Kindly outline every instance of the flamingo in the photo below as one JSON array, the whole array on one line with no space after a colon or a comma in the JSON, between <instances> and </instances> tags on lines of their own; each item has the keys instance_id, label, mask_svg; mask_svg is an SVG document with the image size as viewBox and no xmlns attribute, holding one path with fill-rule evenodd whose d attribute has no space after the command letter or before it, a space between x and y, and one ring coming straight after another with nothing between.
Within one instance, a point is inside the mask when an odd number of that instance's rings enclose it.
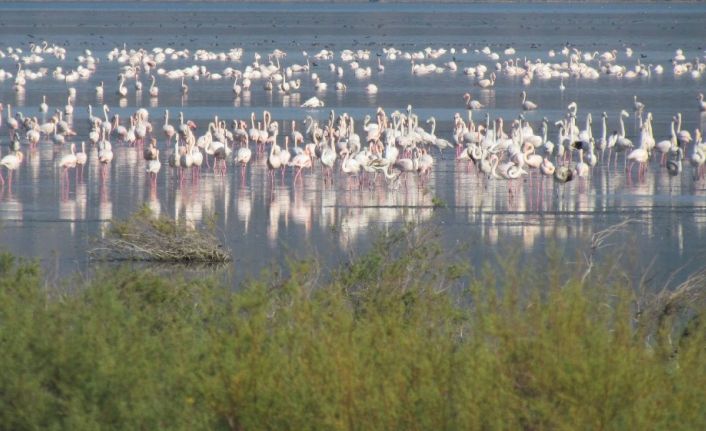
<instances>
[{"instance_id":1,"label":"flamingo","mask_svg":"<svg viewBox=\"0 0 706 431\"><path fill-rule=\"evenodd\" d=\"M639 114L641 114L643 111L645 107L645 105L637 100L637 95L634 95L633 99L634 111Z\"/></svg>"},{"instance_id":2,"label":"flamingo","mask_svg":"<svg viewBox=\"0 0 706 431\"><path fill-rule=\"evenodd\" d=\"M675 119L673 118L671 122L671 134L670 139L661 141L655 144L655 148L662 154L660 161L660 165L664 166L666 162L667 155L671 152L677 150L677 139L675 131Z\"/></svg>"},{"instance_id":3,"label":"flamingo","mask_svg":"<svg viewBox=\"0 0 706 431\"><path fill-rule=\"evenodd\" d=\"M68 170L76 168L77 164L77 158L75 152L75 144L72 143L70 149L71 153L63 156L60 160L59 165L63 170L62 176L68 183Z\"/></svg>"},{"instance_id":4,"label":"flamingo","mask_svg":"<svg viewBox=\"0 0 706 431\"><path fill-rule=\"evenodd\" d=\"M307 147L306 149L299 153L294 156L290 162L290 166L297 168L297 171L294 178L295 185L297 180L301 175L302 168L312 168L312 158Z\"/></svg>"},{"instance_id":5,"label":"flamingo","mask_svg":"<svg viewBox=\"0 0 706 431\"><path fill-rule=\"evenodd\" d=\"M584 162L584 150L579 148L579 162L575 166L574 172L576 177L580 178L584 178L588 176L590 171L589 165Z\"/></svg>"},{"instance_id":6,"label":"flamingo","mask_svg":"<svg viewBox=\"0 0 706 431\"><path fill-rule=\"evenodd\" d=\"M556 171L556 167L555 166L548 158L544 158L541 163L540 166L540 170L544 176L552 177Z\"/></svg>"},{"instance_id":7,"label":"flamingo","mask_svg":"<svg viewBox=\"0 0 706 431\"><path fill-rule=\"evenodd\" d=\"M629 149L634 147L632 141L625 136L625 128L623 118L629 116L628 111L622 110L619 115L620 129L620 133L617 135L615 147L616 151L616 164L617 162L617 152L625 152Z\"/></svg>"},{"instance_id":8,"label":"flamingo","mask_svg":"<svg viewBox=\"0 0 706 431\"><path fill-rule=\"evenodd\" d=\"M148 162L157 158L156 145L157 141L156 138L152 138L149 145L143 150L143 156L144 160Z\"/></svg>"},{"instance_id":9,"label":"flamingo","mask_svg":"<svg viewBox=\"0 0 706 431\"><path fill-rule=\"evenodd\" d=\"M247 165L250 161L252 156L252 152L249 146L249 141L246 134L245 141L245 146L239 148L236 154L235 162L241 165L241 179L244 184L245 178L245 172Z\"/></svg>"},{"instance_id":10,"label":"flamingo","mask_svg":"<svg viewBox=\"0 0 706 431\"><path fill-rule=\"evenodd\" d=\"M81 141L81 151L76 153L76 161L78 166L80 166L80 176L82 177L83 172L83 168L87 162L87 154L85 151L85 141Z\"/></svg>"},{"instance_id":11,"label":"flamingo","mask_svg":"<svg viewBox=\"0 0 706 431\"><path fill-rule=\"evenodd\" d=\"M291 158L291 154L288 147L289 141L289 136L285 136L285 148L281 150L279 154L280 160L282 181L284 181L284 176L286 168L289 164Z\"/></svg>"},{"instance_id":12,"label":"flamingo","mask_svg":"<svg viewBox=\"0 0 706 431\"><path fill-rule=\"evenodd\" d=\"M463 97L466 105L466 109L473 110L478 110L483 108L484 107L479 101L475 100L471 100L472 97L471 97L470 93L464 93Z\"/></svg>"},{"instance_id":13,"label":"flamingo","mask_svg":"<svg viewBox=\"0 0 706 431\"><path fill-rule=\"evenodd\" d=\"M667 160L666 167L668 172L670 176L676 176L681 174L683 166L682 165L683 152L682 148L677 148L674 159Z\"/></svg>"},{"instance_id":14,"label":"flamingo","mask_svg":"<svg viewBox=\"0 0 706 431\"><path fill-rule=\"evenodd\" d=\"M151 97L155 98L158 97L159 93L159 89L156 85L156 79L154 75L151 75L151 84L149 89L149 93Z\"/></svg>"},{"instance_id":15,"label":"flamingo","mask_svg":"<svg viewBox=\"0 0 706 431\"><path fill-rule=\"evenodd\" d=\"M188 169L193 167L193 158L191 150L191 144L187 144L186 146L181 148L179 152L179 164L181 168L182 175L181 179L183 180L183 170L184 168ZM193 171L192 170L192 179L196 179L193 175Z\"/></svg>"},{"instance_id":16,"label":"flamingo","mask_svg":"<svg viewBox=\"0 0 706 431\"><path fill-rule=\"evenodd\" d=\"M189 88L187 84L185 84L185 81L183 76L181 79L181 91L182 95L187 95L189 91Z\"/></svg>"},{"instance_id":17,"label":"flamingo","mask_svg":"<svg viewBox=\"0 0 706 431\"><path fill-rule=\"evenodd\" d=\"M333 180L332 175L333 169L337 156L334 144L333 131L331 131L329 137L329 141L330 145L325 145L325 144L320 156L321 162L324 168L324 177Z\"/></svg>"},{"instance_id":18,"label":"flamingo","mask_svg":"<svg viewBox=\"0 0 706 431\"><path fill-rule=\"evenodd\" d=\"M350 152L346 150L345 156L342 162L341 167L342 172L348 175L348 180L350 184L350 178L357 177L361 168L359 162L354 158L352 158Z\"/></svg>"},{"instance_id":19,"label":"flamingo","mask_svg":"<svg viewBox=\"0 0 706 431\"><path fill-rule=\"evenodd\" d=\"M274 172L281 167L281 161L280 154L281 150L279 146L277 145L276 140L276 134L275 136L275 140L271 146L269 155L267 159L267 165L269 170L269 174L272 180L272 184L274 188Z\"/></svg>"},{"instance_id":20,"label":"flamingo","mask_svg":"<svg viewBox=\"0 0 706 431\"><path fill-rule=\"evenodd\" d=\"M496 77L495 73L491 73L489 78L485 79L482 79L476 82L476 85L484 89L487 89L493 87L495 83Z\"/></svg>"},{"instance_id":21,"label":"flamingo","mask_svg":"<svg viewBox=\"0 0 706 431\"><path fill-rule=\"evenodd\" d=\"M238 81L238 76L236 76L234 80L233 87L233 92L235 96L235 97L239 97L242 91L242 86L237 83Z\"/></svg>"},{"instance_id":22,"label":"flamingo","mask_svg":"<svg viewBox=\"0 0 706 431\"><path fill-rule=\"evenodd\" d=\"M119 78L120 80L119 86L117 92L118 95L125 98L128 92L127 87L124 86L125 80L125 75L121 73Z\"/></svg>"},{"instance_id":23,"label":"flamingo","mask_svg":"<svg viewBox=\"0 0 706 431\"><path fill-rule=\"evenodd\" d=\"M525 111L534 110L538 107L535 103L528 100L527 99L527 95L525 91L523 90L521 94L522 102L521 101L522 109Z\"/></svg>"},{"instance_id":24,"label":"flamingo","mask_svg":"<svg viewBox=\"0 0 706 431\"><path fill-rule=\"evenodd\" d=\"M412 153L413 158L404 158L398 159L392 164L392 168L398 170L400 176L403 176L405 188L407 185L407 178L409 173L417 171L418 167L417 148Z\"/></svg>"},{"instance_id":25,"label":"flamingo","mask_svg":"<svg viewBox=\"0 0 706 431\"><path fill-rule=\"evenodd\" d=\"M226 161L231 152L230 148L229 148L223 143L219 141L212 141L210 145L206 149L206 153L212 155L214 158L214 173L219 173L222 177L225 173L227 168Z\"/></svg>"},{"instance_id":26,"label":"flamingo","mask_svg":"<svg viewBox=\"0 0 706 431\"><path fill-rule=\"evenodd\" d=\"M436 137L435 133L436 125L436 119L432 116L426 121L432 124L432 129L430 135L432 145L437 147L443 159L443 149L448 148L453 149L453 144L446 140L441 138Z\"/></svg>"},{"instance_id":27,"label":"flamingo","mask_svg":"<svg viewBox=\"0 0 706 431\"><path fill-rule=\"evenodd\" d=\"M303 103L300 107L305 108L317 108L324 107L324 102L316 97L315 95Z\"/></svg>"},{"instance_id":28,"label":"flamingo","mask_svg":"<svg viewBox=\"0 0 706 431\"><path fill-rule=\"evenodd\" d=\"M428 154L426 149L422 149L418 161L418 171L421 180L427 179L430 177L434 163L433 157L429 154Z\"/></svg>"},{"instance_id":29,"label":"flamingo","mask_svg":"<svg viewBox=\"0 0 706 431\"><path fill-rule=\"evenodd\" d=\"M73 114L74 108L71 102L71 97L70 95L67 99L67 103L64 110L65 115L69 116Z\"/></svg>"},{"instance_id":30,"label":"flamingo","mask_svg":"<svg viewBox=\"0 0 706 431\"><path fill-rule=\"evenodd\" d=\"M677 144L681 147L685 147L688 143L692 141L691 133L687 130L681 130L682 120L682 114L677 112L677 127L676 131L677 135Z\"/></svg>"},{"instance_id":31,"label":"flamingo","mask_svg":"<svg viewBox=\"0 0 706 431\"><path fill-rule=\"evenodd\" d=\"M170 141L173 136L174 136L176 132L174 127L170 124L169 123L169 111L168 108L165 112L164 120L163 131L165 135Z\"/></svg>"},{"instance_id":32,"label":"flamingo","mask_svg":"<svg viewBox=\"0 0 706 431\"><path fill-rule=\"evenodd\" d=\"M109 142L104 135L102 140L99 142L98 159L101 166L101 176L104 180L107 175L109 166L113 159L113 155L112 146Z\"/></svg>"},{"instance_id":33,"label":"flamingo","mask_svg":"<svg viewBox=\"0 0 706 431\"><path fill-rule=\"evenodd\" d=\"M12 116L12 106L9 104L7 104L7 124L10 130L11 134L15 134L13 133L19 128L19 124L17 120L17 119Z\"/></svg>"},{"instance_id":34,"label":"flamingo","mask_svg":"<svg viewBox=\"0 0 706 431\"><path fill-rule=\"evenodd\" d=\"M192 161L192 179L194 177L198 180L200 177L200 172L202 164L203 164L204 156L199 147L194 143L192 137L190 144L189 143L191 157Z\"/></svg>"},{"instance_id":35,"label":"flamingo","mask_svg":"<svg viewBox=\"0 0 706 431\"><path fill-rule=\"evenodd\" d=\"M154 147L154 158L150 159L147 164L146 168L146 172L150 175L152 183L156 186L156 179L159 172L161 168L161 163L159 159L159 150Z\"/></svg>"},{"instance_id":36,"label":"flamingo","mask_svg":"<svg viewBox=\"0 0 706 431\"><path fill-rule=\"evenodd\" d=\"M181 161L180 153L178 144L178 140L175 139L174 147L172 152L169 156L168 161L169 166L175 169L178 169L180 181L182 177L182 171L180 163ZM169 140L168 144L169 146L170 142Z\"/></svg>"},{"instance_id":37,"label":"flamingo","mask_svg":"<svg viewBox=\"0 0 706 431\"><path fill-rule=\"evenodd\" d=\"M30 145L30 148L34 149L38 143L41 137L40 133L37 129L33 128L27 132L26 137L27 140Z\"/></svg>"},{"instance_id":38,"label":"flamingo","mask_svg":"<svg viewBox=\"0 0 706 431\"><path fill-rule=\"evenodd\" d=\"M304 139L302 133L296 130L296 121L292 120L291 125L291 136L292 140L296 146L303 143Z\"/></svg>"},{"instance_id":39,"label":"flamingo","mask_svg":"<svg viewBox=\"0 0 706 431\"><path fill-rule=\"evenodd\" d=\"M692 153L690 157L690 163L695 170L694 179L697 180L702 177L702 172L704 165L706 161L706 152L703 147L702 149L701 136L700 132L697 128L695 132L696 142L692 149Z\"/></svg>"},{"instance_id":40,"label":"flamingo","mask_svg":"<svg viewBox=\"0 0 706 431\"><path fill-rule=\"evenodd\" d=\"M16 151L5 156L0 159L0 166L5 167L8 171L8 182L12 185L12 180L13 172L18 169L23 159L23 153L20 151ZM5 181L0 170L0 185L4 185Z\"/></svg>"}]
</instances>

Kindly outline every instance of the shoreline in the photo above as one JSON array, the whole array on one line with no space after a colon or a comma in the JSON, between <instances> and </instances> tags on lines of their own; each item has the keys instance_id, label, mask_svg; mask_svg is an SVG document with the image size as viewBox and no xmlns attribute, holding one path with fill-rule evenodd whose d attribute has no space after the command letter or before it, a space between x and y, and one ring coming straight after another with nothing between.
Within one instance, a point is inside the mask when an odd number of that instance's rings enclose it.
<instances>
[{"instance_id":1,"label":"shoreline","mask_svg":"<svg viewBox=\"0 0 706 431\"><path fill-rule=\"evenodd\" d=\"M421 4L425 3L434 4L481 4L485 5L500 4L536 5L551 4L564 4L587 5L595 4L618 5L662 4L666 5L683 4L704 4L698 0L642 0L638 1L620 0L615 1L607 0L288 0L261 0L257 1L249 0L204 0L200 1L192 0L112 0L108 2L97 0L25 0L18 2L7 0L0 0L0 4L11 4L21 8L22 3L44 3L48 4L93 3L158 3L173 4L177 3L192 4L204 3L209 4L214 3L229 4L250 4L254 5L265 4L385 4Z\"/></svg>"}]
</instances>

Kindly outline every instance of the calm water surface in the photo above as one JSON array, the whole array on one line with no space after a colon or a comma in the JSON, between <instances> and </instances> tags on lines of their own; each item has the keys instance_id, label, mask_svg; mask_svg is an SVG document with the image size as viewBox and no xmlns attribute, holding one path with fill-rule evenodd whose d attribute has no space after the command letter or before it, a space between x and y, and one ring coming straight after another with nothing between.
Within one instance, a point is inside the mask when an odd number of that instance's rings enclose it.
<instances>
[{"instance_id":1,"label":"calm water surface","mask_svg":"<svg viewBox=\"0 0 706 431\"><path fill-rule=\"evenodd\" d=\"M0 48L48 40L68 47L67 68L76 68L75 57L88 48L101 60L93 78L71 84L78 90L72 121L79 134L73 141L88 140L87 105L107 104L125 119L138 107L148 107L157 132L165 109L196 121L200 135L214 114L229 120L268 109L276 120L303 120L307 114L325 120L330 108L352 114L358 121L381 105L389 112L411 105L422 120L432 115L438 119L437 135L450 140L451 120L456 111L466 116L461 95L468 90L489 108L476 114L515 118L519 112L518 93L525 88L520 80L500 74L495 90L481 92L461 69L481 63L493 69L495 62L473 51L488 46L497 52L513 45L519 57L548 59L547 52L571 44L585 51L619 49L620 63L632 66L638 61L665 66L665 75L628 80L605 76L596 81L569 79L562 93L557 80L535 80L526 90L541 109L526 115L538 131L540 118L561 119L570 101L578 101L580 122L589 111L597 120L603 110L609 113L609 130L617 129L617 112L630 108L635 94L655 116L654 129L657 141L666 138L671 115L682 111L686 130L705 127L696 103L697 92L706 90L705 80L672 75L670 60L676 48L683 48L688 58L702 57L706 46L706 5L689 5L359 5L102 3L96 4L0 4ZM683 176L672 178L653 161L644 180L629 181L623 171L602 163L595 167L589 183L572 182L557 199L550 190L540 195L527 182L512 196L505 181L485 181L466 165L438 158L430 183L422 188L347 190L344 178L337 178L334 187L324 186L317 168L295 187L290 174L273 188L267 185L267 169L263 159L250 164L244 184L231 166L225 179L205 173L198 184L177 182L164 162L155 190L147 181L140 152L113 140L115 156L108 182L100 182L94 148L87 148L89 162L82 181L71 180L68 193L62 191L58 161L67 150L42 140L36 152L28 152L13 185L0 190L0 247L23 256L39 257L44 265L64 274L89 266L85 255L111 219L125 217L145 203L158 213L199 222L216 212L228 246L234 250L236 275L254 274L290 253L304 255L313 252L329 263L345 259L350 252L364 249L374 233L413 221L437 225L448 247L469 242L468 258L477 263L515 248L525 256L542 255L550 242L572 250L599 230L631 217L641 221L616 238L644 267L655 258L653 268L658 280L685 264L687 271L701 267L706 241L706 183L693 181L688 163ZM373 79L357 80L345 64L348 92L339 94L332 88L338 78L328 70L328 60L312 68L329 84L325 109L307 112L297 106L315 94L309 75L301 73L302 89L297 97L264 92L261 81L254 81L252 91L234 100L230 80L190 82L189 97L180 96L180 83L159 77L160 95L157 100L135 92L130 81L128 98L119 99L115 92L118 63L106 60L108 51L124 43L130 48L157 46L222 51L241 46L245 52L241 63L170 61L164 67L171 69L197 63L219 72L228 66L243 69L257 51L264 56L277 47L289 52L284 64L305 63L302 51L334 50L336 65L342 49L371 49ZM427 47L468 48L468 54L456 54L460 71L414 77L407 60L385 61L386 72L377 74L375 53L390 45L407 52ZM37 107L46 94L51 111L66 104L67 85L50 77L28 83L25 92L14 92L11 80L0 81L0 101L43 121ZM97 100L93 88L101 80L107 84L104 99ZM0 132L3 155L7 152L8 133L4 120ZM60 62L47 55L44 63L29 68L47 67L51 72ZM0 67L14 73L15 63L8 57L0 60ZM363 90L370 81L379 85L379 94L371 96ZM636 141L633 117L627 122L628 134ZM624 56L626 45L636 50L632 59ZM600 134L600 121L594 120L594 134ZM435 61L439 66L450 59L449 55ZM434 210L440 200L447 207Z\"/></svg>"}]
</instances>

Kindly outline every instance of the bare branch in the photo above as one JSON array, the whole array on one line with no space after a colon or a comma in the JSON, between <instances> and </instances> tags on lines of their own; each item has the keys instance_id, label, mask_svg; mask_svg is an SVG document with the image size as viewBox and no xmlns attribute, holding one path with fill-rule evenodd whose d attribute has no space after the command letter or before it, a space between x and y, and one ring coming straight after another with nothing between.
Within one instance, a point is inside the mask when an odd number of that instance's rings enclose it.
<instances>
[{"instance_id":1,"label":"bare branch","mask_svg":"<svg viewBox=\"0 0 706 431\"><path fill-rule=\"evenodd\" d=\"M594 266L595 252L610 245L606 241L613 235L622 231L631 223L638 223L642 221L634 219L627 219L623 221L593 234L591 238L590 253L585 257L587 262L586 270L584 272L581 278L581 283L584 283L590 274Z\"/></svg>"}]
</instances>

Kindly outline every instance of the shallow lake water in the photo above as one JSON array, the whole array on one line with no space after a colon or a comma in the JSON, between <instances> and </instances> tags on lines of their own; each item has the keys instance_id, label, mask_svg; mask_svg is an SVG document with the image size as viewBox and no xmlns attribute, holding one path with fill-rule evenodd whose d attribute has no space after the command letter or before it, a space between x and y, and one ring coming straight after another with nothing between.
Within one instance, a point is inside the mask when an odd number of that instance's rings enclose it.
<instances>
[{"instance_id":1,"label":"shallow lake water","mask_svg":"<svg viewBox=\"0 0 706 431\"><path fill-rule=\"evenodd\" d=\"M520 113L519 94L524 88L540 108L525 115L537 132L544 116L553 122L563 117L570 102L577 101L579 124L590 111L594 118L593 135L600 135L600 113L608 112L609 131L617 129L619 110L628 109L627 135L637 143L637 127L632 108L635 94L653 115L655 140L668 139L671 117L681 111L685 130L705 129L706 119L699 111L697 94L706 90L706 79L673 74L671 60L677 47L683 49L688 60L703 58L706 45L706 4L489 5L320 4L122 3L105 2L97 4L65 3L0 4L0 49L47 41L65 46L69 53L63 63L47 54L43 63L25 66L31 70L48 67L48 77L28 82L23 92L14 91L12 78L0 82L0 102L45 122L38 108L44 94L51 110L65 106L68 85L77 89L72 122L78 134L71 142L86 140L89 131L87 105L109 104L112 113L127 119L138 107L148 107L161 149L166 144L161 128L164 109L196 122L198 136L215 114L229 121L268 111L289 130L291 119L301 124L307 114L325 122L330 109L351 114L361 126L363 117L382 105L388 113L411 106L422 121L432 115L438 120L437 135L451 141L453 113L467 116L462 95L468 91L488 108L474 113L474 119L505 117L507 124ZM141 151L113 140L114 158L108 180L100 180L95 148L87 146L88 161L82 181L71 175L68 192L63 189L58 161L69 149L43 139L35 152L22 143L25 158L12 183L0 188L0 247L22 256L39 258L46 267L62 275L91 266L86 254L111 219L126 217L146 203L155 212L198 222L217 214L218 226L235 257L233 269L240 277L254 274L292 254L302 256L314 253L330 264L366 248L377 232L401 227L405 222L424 222L437 227L449 248L468 242L467 257L476 264L516 248L525 256L541 256L550 242L572 250L589 240L593 233L627 219L639 219L614 241L636 255L636 268L649 266L660 280L684 265L683 274L701 267L706 242L706 181L694 181L688 161L681 176L671 177L653 157L643 179L624 173L622 155L617 168L601 160L587 180L570 182L556 196L551 181L540 194L526 177L515 193L509 193L507 180L485 180L466 164L453 161L453 150L438 158L428 184L418 188L415 181L400 189L347 187L345 177L338 172L333 186L324 184L318 165L295 187L291 170L271 188L264 157L249 164L244 184L231 161L223 179L205 170L199 182L179 182L166 164L167 149L162 150L163 167L155 188L149 184ZM189 81L189 95L181 96L180 81L159 77L160 96L153 100L146 91L136 93L130 80L128 97L120 98L115 92L119 63L106 59L109 51L124 44L129 48L169 47L221 51L242 47L244 53L241 62L182 60L165 62L167 70L199 63L216 73L230 66L242 70L258 52L265 58L275 47L288 52L283 64L305 63L304 50L312 56L323 48L335 51L334 59L317 61L312 67L330 87L326 93L316 93L308 73L295 74L303 81L298 96L263 90L263 81L254 81L251 91L234 98L231 79ZM664 66L665 74L629 79L605 75L596 80L569 78L560 92L558 79L535 80L528 86L500 71L493 90L480 90L462 68L483 63L490 69L510 58L550 60L548 50L560 51L567 44L586 52L618 50L618 63L632 67L638 62ZM377 72L377 54L389 46L414 53L427 47L455 49L459 70L421 76L412 74L409 60L384 60L385 72ZM72 69L85 48L100 60L92 78L68 84L50 76L56 66ZM339 54L344 49L370 49L371 79L357 79ZM308 111L298 106L314 94L325 100L326 108ZM8 131L4 112L0 136L3 155L7 154ZM17 64L8 56L0 60L0 68L14 74ZM498 62L477 51L487 46L502 55ZM98 99L93 88L102 80L107 85L103 99ZM329 71L331 61L345 68L342 79ZM338 79L349 86L344 94L332 88ZM376 95L367 94L364 87L372 82L380 88ZM451 59L451 53L433 61L440 66ZM501 53L511 45L517 53L509 58ZM625 56L626 46L635 50L631 58ZM549 138L555 140L556 130L552 125Z\"/></svg>"}]
</instances>

